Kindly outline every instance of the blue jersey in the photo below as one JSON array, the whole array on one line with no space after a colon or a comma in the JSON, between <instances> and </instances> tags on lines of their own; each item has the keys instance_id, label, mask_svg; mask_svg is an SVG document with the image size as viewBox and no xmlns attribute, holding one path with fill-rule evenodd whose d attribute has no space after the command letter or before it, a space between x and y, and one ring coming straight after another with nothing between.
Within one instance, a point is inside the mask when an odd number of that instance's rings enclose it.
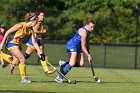
<instances>
[{"instance_id":1,"label":"blue jersey","mask_svg":"<svg viewBox=\"0 0 140 93\"><path fill-rule=\"evenodd\" d=\"M68 41L66 46L67 48L67 52L72 52L73 51L74 52L78 52L78 50L80 54L82 50L81 49L81 37L78 32L78 30L73 37ZM90 32L89 34L89 32L85 27L84 25L82 28L85 29L86 33L87 31L87 36L86 41L90 40L89 39ZM71 51L69 51L69 50L70 50Z\"/></svg>"},{"instance_id":2,"label":"blue jersey","mask_svg":"<svg viewBox=\"0 0 140 93\"><path fill-rule=\"evenodd\" d=\"M35 37L36 42L38 43L39 47L42 47L42 45L41 41L38 36L37 34ZM32 38L31 40L30 38L26 44L28 46L34 47L32 46L34 46L32 42Z\"/></svg>"},{"instance_id":3,"label":"blue jersey","mask_svg":"<svg viewBox=\"0 0 140 93\"><path fill-rule=\"evenodd\" d=\"M42 33L38 34L40 33L36 34L38 33L35 34L35 39L39 46L42 47L41 40L42 42ZM29 39L26 45L28 46L32 46L33 47L32 39ZM43 25L40 25L38 29L40 32L43 32L44 28Z\"/></svg>"},{"instance_id":4,"label":"blue jersey","mask_svg":"<svg viewBox=\"0 0 140 93\"><path fill-rule=\"evenodd\" d=\"M70 47L81 47L81 37L78 32L78 30L73 37L67 42L67 45ZM87 42L89 39L89 35L90 35L89 31L84 27L86 26L81 27L86 30L87 34Z\"/></svg>"}]
</instances>

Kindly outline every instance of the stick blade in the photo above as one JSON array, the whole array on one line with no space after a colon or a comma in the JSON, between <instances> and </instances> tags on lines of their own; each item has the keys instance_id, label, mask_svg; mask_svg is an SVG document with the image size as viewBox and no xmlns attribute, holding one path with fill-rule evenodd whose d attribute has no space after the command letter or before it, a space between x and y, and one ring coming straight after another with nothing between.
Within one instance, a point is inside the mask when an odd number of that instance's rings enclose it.
<instances>
[{"instance_id":1,"label":"stick blade","mask_svg":"<svg viewBox=\"0 0 140 93\"><path fill-rule=\"evenodd\" d=\"M72 80L72 81L67 82L70 84L76 84L76 80Z\"/></svg>"},{"instance_id":2,"label":"stick blade","mask_svg":"<svg viewBox=\"0 0 140 93\"><path fill-rule=\"evenodd\" d=\"M98 81L98 77L96 77L93 79L97 82Z\"/></svg>"}]
</instances>

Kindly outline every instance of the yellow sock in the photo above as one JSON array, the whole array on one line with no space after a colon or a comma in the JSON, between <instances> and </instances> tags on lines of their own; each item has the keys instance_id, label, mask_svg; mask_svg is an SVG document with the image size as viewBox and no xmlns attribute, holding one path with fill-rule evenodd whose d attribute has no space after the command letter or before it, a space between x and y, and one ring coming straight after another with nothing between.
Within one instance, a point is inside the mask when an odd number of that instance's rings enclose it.
<instances>
[{"instance_id":1,"label":"yellow sock","mask_svg":"<svg viewBox=\"0 0 140 93\"><path fill-rule=\"evenodd\" d=\"M21 79L24 79L26 76L26 65L24 64L19 64L20 76L21 74Z\"/></svg>"},{"instance_id":2,"label":"yellow sock","mask_svg":"<svg viewBox=\"0 0 140 93\"><path fill-rule=\"evenodd\" d=\"M13 57L9 55L2 52L0 52L0 58L1 58L5 60L7 61L5 62L12 63L13 59Z\"/></svg>"},{"instance_id":3,"label":"yellow sock","mask_svg":"<svg viewBox=\"0 0 140 93\"><path fill-rule=\"evenodd\" d=\"M45 56L45 60L48 67L48 56Z\"/></svg>"},{"instance_id":4,"label":"yellow sock","mask_svg":"<svg viewBox=\"0 0 140 93\"><path fill-rule=\"evenodd\" d=\"M46 62L41 60L41 64L44 69L45 72L48 72L48 67L46 63Z\"/></svg>"}]
</instances>

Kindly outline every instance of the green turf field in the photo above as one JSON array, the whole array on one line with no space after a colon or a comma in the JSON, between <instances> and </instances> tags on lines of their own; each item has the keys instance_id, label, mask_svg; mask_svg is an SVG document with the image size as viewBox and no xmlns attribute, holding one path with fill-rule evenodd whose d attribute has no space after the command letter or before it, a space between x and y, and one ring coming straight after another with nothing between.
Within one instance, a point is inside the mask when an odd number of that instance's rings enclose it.
<instances>
[{"instance_id":1,"label":"green turf field","mask_svg":"<svg viewBox=\"0 0 140 93\"><path fill-rule=\"evenodd\" d=\"M109 69L99 68L95 68L95 71L98 77L100 77L101 81L101 83L100 84L96 83L92 77L91 70L89 67L77 68L73 68L69 74L68 75L69 78L73 80L77 80L77 84L59 83L54 82L54 80L57 75L57 73L53 74L48 77L45 76L43 70L41 66L37 66L29 65L27 67L27 74L28 78L32 80L32 83L28 84L26 84L20 83L20 79L18 67L16 67L13 75L11 75L8 69L9 69L9 66L3 69L0 66L0 93L139 93L140 89L140 70L126 69Z\"/></svg>"}]
</instances>

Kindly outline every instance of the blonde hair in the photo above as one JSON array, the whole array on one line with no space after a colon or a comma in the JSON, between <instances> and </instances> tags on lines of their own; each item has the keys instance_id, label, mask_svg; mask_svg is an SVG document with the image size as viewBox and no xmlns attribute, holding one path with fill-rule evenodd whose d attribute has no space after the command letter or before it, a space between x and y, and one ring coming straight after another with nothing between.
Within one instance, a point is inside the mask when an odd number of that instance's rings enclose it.
<instances>
[{"instance_id":1,"label":"blonde hair","mask_svg":"<svg viewBox=\"0 0 140 93\"><path fill-rule=\"evenodd\" d=\"M37 20L37 17L35 13L33 12L28 12L30 13L26 13L26 15L24 17L25 22L34 21L32 20Z\"/></svg>"}]
</instances>

